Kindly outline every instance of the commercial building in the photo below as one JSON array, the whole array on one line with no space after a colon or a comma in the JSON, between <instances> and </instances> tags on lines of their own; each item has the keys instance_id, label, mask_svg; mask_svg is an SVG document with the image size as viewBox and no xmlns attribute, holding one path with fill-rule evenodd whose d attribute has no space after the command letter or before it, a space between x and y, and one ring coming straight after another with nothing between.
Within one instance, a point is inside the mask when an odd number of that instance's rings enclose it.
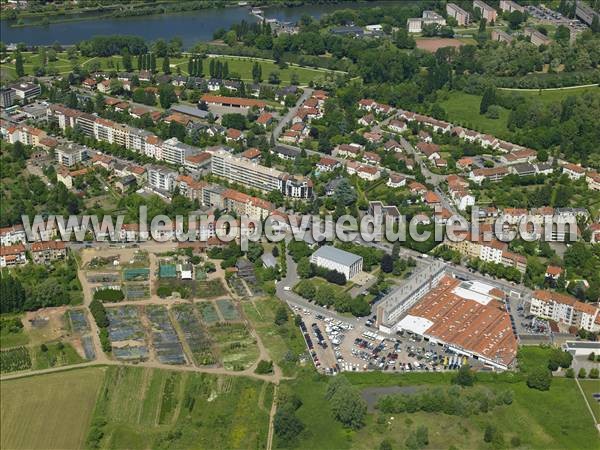
<instances>
[{"instance_id":1,"label":"commercial building","mask_svg":"<svg viewBox=\"0 0 600 450\"><path fill-rule=\"evenodd\" d=\"M363 261L362 257L346 251L338 249L332 246L326 245L321 247L311 255L310 262L317 266L343 273L348 281L362 271Z\"/></svg>"},{"instance_id":2,"label":"commercial building","mask_svg":"<svg viewBox=\"0 0 600 450\"><path fill-rule=\"evenodd\" d=\"M470 20L470 14L466 11L457 5L453 3L447 3L446 8L447 15L454 18L457 22L459 26L465 26L469 24Z\"/></svg>"},{"instance_id":3,"label":"commercial building","mask_svg":"<svg viewBox=\"0 0 600 450\"><path fill-rule=\"evenodd\" d=\"M497 19L497 11L493 8L480 0L473 0L473 9L480 9L481 17L487 19L485 20L489 23L493 21L494 23Z\"/></svg>"},{"instance_id":4,"label":"commercial building","mask_svg":"<svg viewBox=\"0 0 600 450\"><path fill-rule=\"evenodd\" d=\"M419 267L406 282L392 290L389 294L385 296L377 306L377 324L380 330L389 333L394 333L398 330L397 324L401 317L438 283L445 273L445 264L436 260L432 260L430 264L425 264Z\"/></svg>"},{"instance_id":5,"label":"commercial building","mask_svg":"<svg viewBox=\"0 0 600 450\"><path fill-rule=\"evenodd\" d=\"M229 97L206 94L201 97L201 101L206 103L210 105L215 105L231 107L243 108L247 108L256 107L262 110L267 106L266 102L260 100L237 97Z\"/></svg>"},{"instance_id":6,"label":"commercial building","mask_svg":"<svg viewBox=\"0 0 600 450\"><path fill-rule=\"evenodd\" d=\"M265 192L280 191L283 195L296 198L312 198L312 181L306 178L291 175L273 168L266 167L233 155L222 149L218 149L212 152L211 165L211 171L213 175L217 176L242 185L258 189Z\"/></svg>"},{"instance_id":7,"label":"commercial building","mask_svg":"<svg viewBox=\"0 0 600 450\"><path fill-rule=\"evenodd\" d=\"M15 93L16 98L20 100L27 101L40 95L41 93L41 86L36 84L24 82L23 83L19 83L8 86L13 89Z\"/></svg>"},{"instance_id":8,"label":"commercial building","mask_svg":"<svg viewBox=\"0 0 600 450\"><path fill-rule=\"evenodd\" d=\"M439 282L420 299L394 327L398 330L404 330L422 336L430 342L439 344L459 354L474 358L489 366L504 370L512 366L516 358L518 343L512 328L510 317L504 305L504 293L496 288L477 281L462 281L445 275L440 278Z\"/></svg>"},{"instance_id":9,"label":"commercial building","mask_svg":"<svg viewBox=\"0 0 600 450\"><path fill-rule=\"evenodd\" d=\"M600 309L596 306L578 301L575 297L551 291L537 290L532 293L530 312L531 314L560 323L593 332L600 331Z\"/></svg>"}]
</instances>

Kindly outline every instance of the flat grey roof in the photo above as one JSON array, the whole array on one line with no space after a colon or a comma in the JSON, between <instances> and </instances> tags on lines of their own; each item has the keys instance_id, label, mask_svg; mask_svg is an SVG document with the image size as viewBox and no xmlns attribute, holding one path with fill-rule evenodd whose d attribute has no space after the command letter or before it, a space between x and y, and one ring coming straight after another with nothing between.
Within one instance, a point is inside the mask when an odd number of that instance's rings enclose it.
<instances>
[{"instance_id":1,"label":"flat grey roof","mask_svg":"<svg viewBox=\"0 0 600 450\"><path fill-rule=\"evenodd\" d=\"M332 246L327 245L319 248L313 255L336 262L343 265L350 266L358 261L362 260L362 257L346 251L336 248Z\"/></svg>"},{"instance_id":2,"label":"flat grey roof","mask_svg":"<svg viewBox=\"0 0 600 450\"><path fill-rule=\"evenodd\" d=\"M173 111L199 118L205 118L208 116L209 112L200 109L185 105L177 104L173 104L170 109Z\"/></svg>"}]
</instances>

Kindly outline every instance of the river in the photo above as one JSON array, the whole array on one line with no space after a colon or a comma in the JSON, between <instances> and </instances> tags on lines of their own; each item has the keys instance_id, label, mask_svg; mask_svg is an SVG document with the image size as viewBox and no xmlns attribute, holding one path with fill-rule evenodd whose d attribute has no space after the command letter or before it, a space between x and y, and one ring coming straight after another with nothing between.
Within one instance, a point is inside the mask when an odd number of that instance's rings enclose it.
<instances>
[{"instance_id":1,"label":"river","mask_svg":"<svg viewBox=\"0 0 600 450\"><path fill-rule=\"evenodd\" d=\"M36 26L12 27L5 21L0 21L0 39L6 44L23 42L30 45L47 45L57 42L61 44L73 44L96 35L110 35L119 34L136 35L150 41L160 38L167 39L177 36L181 37L186 48L199 41L211 41L214 32L220 28L228 29L232 25L243 20L256 21L255 17L250 14L250 9L246 7L233 7L229 8L199 10L190 12L138 17L90 19ZM266 17L285 21L296 22L305 14L317 18L336 9L370 7L399 2L376 1L367 3L363 2L345 2L337 4L321 4L296 7L264 7Z\"/></svg>"}]
</instances>

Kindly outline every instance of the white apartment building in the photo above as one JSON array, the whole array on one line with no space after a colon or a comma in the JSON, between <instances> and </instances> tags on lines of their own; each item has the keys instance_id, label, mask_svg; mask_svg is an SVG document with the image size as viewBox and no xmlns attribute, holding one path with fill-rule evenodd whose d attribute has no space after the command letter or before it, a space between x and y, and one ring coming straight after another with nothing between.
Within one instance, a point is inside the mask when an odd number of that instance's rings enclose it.
<instances>
[{"instance_id":1,"label":"white apartment building","mask_svg":"<svg viewBox=\"0 0 600 450\"><path fill-rule=\"evenodd\" d=\"M469 24L470 20L470 14L466 11L457 5L453 3L447 3L446 8L447 15L454 18L457 22L459 26L465 26Z\"/></svg>"},{"instance_id":2,"label":"white apartment building","mask_svg":"<svg viewBox=\"0 0 600 450\"><path fill-rule=\"evenodd\" d=\"M148 184L153 188L158 190L170 192L174 189L176 180L178 175L177 172L168 169L163 167L157 166L151 166L148 170Z\"/></svg>"},{"instance_id":3,"label":"white apartment building","mask_svg":"<svg viewBox=\"0 0 600 450\"><path fill-rule=\"evenodd\" d=\"M595 332L600 330L599 308L579 301L575 298L567 295L551 291L535 290L532 295L530 312L534 315L568 325L584 329L588 331Z\"/></svg>"}]
</instances>

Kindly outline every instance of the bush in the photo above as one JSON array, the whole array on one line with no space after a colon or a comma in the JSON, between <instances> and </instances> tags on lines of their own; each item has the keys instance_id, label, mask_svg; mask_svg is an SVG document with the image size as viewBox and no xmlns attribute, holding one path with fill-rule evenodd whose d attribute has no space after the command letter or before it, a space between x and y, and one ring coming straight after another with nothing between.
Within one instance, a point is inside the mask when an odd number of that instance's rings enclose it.
<instances>
[{"instance_id":1,"label":"bush","mask_svg":"<svg viewBox=\"0 0 600 450\"><path fill-rule=\"evenodd\" d=\"M572 368L568 368L565 373L565 376L568 378L574 378L575 376L574 370Z\"/></svg>"},{"instance_id":2,"label":"bush","mask_svg":"<svg viewBox=\"0 0 600 450\"><path fill-rule=\"evenodd\" d=\"M269 374L273 372L273 362L271 361L260 360L256 367L255 372L257 374Z\"/></svg>"},{"instance_id":3,"label":"bush","mask_svg":"<svg viewBox=\"0 0 600 450\"><path fill-rule=\"evenodd\" d=\"M527 378L527 386L531 388L536 389L543 391L546 391L550 389L551 381L552 377L550 372L545 368L539 367L534 369L533 369Z\"/></svg>"},{"instance_id":4,"label":"bush","mask_svg":"<svg viewBox=\"0 0 600 450\"><path fill-rule=\"evenodd\" d=\"M457 374L452 381L456 384L463 386L473 386L475 379L475 374L470 368L470 366L465 364L466 365L462 365Z\"/></svg>"},{"instance_id":5,"label":"bush","mask_svg":"<svg viewBox=\"0 0 600 450\"><path fill-rule=\"evenodd\" d=\"M586 378L587 374L586 368L581 367L578 373L578 378Z\"/></svg>"},{"instance_id":6,"label":"bush","mask_svg":"<svg viewBox=\"0 0 600 450\"><path fill-rule=\"evenodd\" d=\"M599 377L599 369L597 368L591 368L589 374L589 378L596 379L600 378Z\"/></svg>"},{"instance_id":7,"label":"bush","mask_svg":"<svg viewBox=\"0 0 600 450\"><path fill-rule=\"evenodd\" d=\"M97 290L94 294L93 298L100 301L105 302L118 302L123 300L124 296L123 292L119 289L119 290L114 289L110 289L106 288L108 289L103 289Z\"/></svg>"}]
</instances>

